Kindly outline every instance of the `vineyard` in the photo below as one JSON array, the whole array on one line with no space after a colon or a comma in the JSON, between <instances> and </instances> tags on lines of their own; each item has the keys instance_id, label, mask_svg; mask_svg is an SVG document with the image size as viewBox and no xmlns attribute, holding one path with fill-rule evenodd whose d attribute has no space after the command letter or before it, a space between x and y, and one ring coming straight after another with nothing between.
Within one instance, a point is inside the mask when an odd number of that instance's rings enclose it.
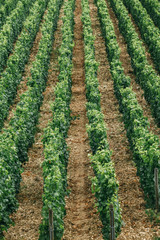
<instances>
[{"instance_id":1,"label":"vineyard","mask_svg":"<svg viewBox=\"0 0 160 240\"><path fill-rule=\"evenodd\" d=\"M111 240L160 240L160 0L154 0L0 0L0 140L0 240Z\"/></svg>"}]
</instances>

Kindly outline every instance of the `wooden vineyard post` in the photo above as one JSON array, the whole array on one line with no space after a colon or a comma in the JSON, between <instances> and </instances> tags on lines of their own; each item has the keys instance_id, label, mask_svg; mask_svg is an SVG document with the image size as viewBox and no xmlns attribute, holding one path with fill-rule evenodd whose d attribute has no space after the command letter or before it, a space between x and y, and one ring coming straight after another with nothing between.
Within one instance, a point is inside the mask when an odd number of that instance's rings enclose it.
<instances>
[{"instance_id":1,"label":"wooden vineyard post","mask_svg":"<svg viewBox=\"0 0 160 240\"><path fill-rule=\"evenodd\" d=\"M159 193L158 178L158 170L156 167L154 171L155 183L155 190L156 204L156 209L158 213L159 207Z\"/></svg>"},{"instance_id":2,"label":"wooden vineyard post","mask_svg":"<svg viewBox=\"0 0 160 240\"><path fill-rule=\"evenodd\" d=\"M114 220L114 211L113 204L110 204L110 227L111 231L110 232L110 240L115 240L115 235Z\"/></svg>"},{"instance_id":3,"label":"wooden vineyard post","mask_svg":"<svg viewBox=\"0 0 160 240\"><path fill-rule=\"evenodd\" d=\"M50 240L54 240L54 231L53 218L53 212L50 208L49 210L49 230Z\"/></svg>"}]
</instances>

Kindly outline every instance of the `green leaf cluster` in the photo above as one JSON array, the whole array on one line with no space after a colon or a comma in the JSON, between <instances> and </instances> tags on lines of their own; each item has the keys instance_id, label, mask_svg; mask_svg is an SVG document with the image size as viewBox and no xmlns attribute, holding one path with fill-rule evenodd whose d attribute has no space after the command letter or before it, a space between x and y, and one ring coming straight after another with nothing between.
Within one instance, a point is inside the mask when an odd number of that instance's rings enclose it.
<instances>
[{"instance_id":1,"label":"green leaf cluster","mask_svg":"<svg viewBox=\"0 0 160 240\"><path fill-rule=\"evenodd\" d=\"M130 18L128 15L128 12L123 4L124 3L120 0L110 0L113 9L118 19L119 23L119 28L121 32L127 43L128 53L130 53L132 66L136 75L136 79L139 84L140 84L144 91L144 95L147 101L149 102L153 116L156 118L158 125L160 125L160 79L159 75L157 75L153 68L148 62L147 58L145 54L145 50L142 42L139 38L137 34Z\"/></svg>"},{"instance_id":2,"label":"green leaf cluster","mask_svg":"<svg viewBox=\"0 0 160 240\"><path fill-rule=\"evenodd\" d=\"M158 163L159 155L160 155L159 148L159 142L158 137L151 133L150 134L148 120L143 116L143 112L140 106L137 101L134 93L130 87L129 89L130 82L130 78L126 77L122 68L121 63L117 54L111 58L109 57L110 69L114 83L115 93L117 98L119 102L121 112L123 113L123 117L127 134L136 164L137 168L137 172L140 177L141 185L144 191L146 200L151 207L155 207L154 180L154 167L160 168L160 163ZM98 6L99 15L102 25L102 30L107 43L113 42L113 38L116 44L117 44L115 35L114 31L110 31L113 27L109 16L107 7L105 1L101 0L97 0L97 4L99 1L100 3L96 5ZM112 44L106 44L107 51L110 57L110 50L112 52L111 48ZM115 1L115 7L119 6L119 1ZM112 27L108 27L111 23ZM108 35L109 30L110 34Z\"/></svg>"},{"instance_id":3,"label":"green leaf cluster","mask_svg":"<svg viewBox=\"0 0 160 240\"><path fill-rule=\"evenodd\" d=\"M160 30L156 27L155 27L154 23L148 14L146 9L144 8L139 0L122 0L128 9L131 13L135 21L139 28L143 39L148 46L149 47L149 51L153 59L155 65L158 71L160 72L160 64L159 66L160 58L160 37L159 39L160 34Z\"/></svg>"},{"instance_id":4,"label":"green leaf cluster","mask_svg":"<svg viewBox=\"0 0 160 240\"><path fill-rule=\"evenodd\" d=\"M112 76L112 77L114 80L114 87L115 93L118 99L121 99L121 95L119 90L122 88L129 87L130 85L130 81L131 81L129 77L125 76L121 61L120 60L120 50L117 41L113 26L105 1L101 0L96 0L96 2L98 9L99 21L100 19L102 31L104 38L106 46L106 50L107 52L108 58L110 65L110 69Z\"/></svg>"},{"instance_id":5,"label":"green leaf cluster","mask_svg":"<svg viewBox=\"0 0 160 240\"><path fill-rule=\"evenodd\" d=\"M111 203L114 205L115 217L115 231L117 236L120 231L121 227L121 212L119 203L118 198L118 183L116 179L113 163L111 161L111 153L107 140L107 136L103 113L101 112L100 103L100 93L98 87L99 83L97 77L98 64L95 60L94 37L92 32L92 28L90 16L89 4L87 0L82 0L82 16L83 28L85 56L85 72L86 92L86 96L88 101L86 105L87 107L87 115L89 122L87 126L87 130L93 155L91 157L92 165L94 170L95 176L92 180L92 189L95 194L97 201L96 205L98 208L103 225L103 233L104 239L109 239L110 231L110 216L109 207ZM110 56L111 58L113 55L113 51ZM100 2L98 3L103 7Z\"/></svg>"},{"instance_id":6,"label":"green leaf cluster","mask_svg":"<svg viewBox=\"0 0 160 240\"><path fill-rule=\"evenodd\" d=\"M30 51L31 48L37 32L39 28L39 26L41 19L46 7L48 0L45 1L39 0L34 3L34 4L32 8L31 14L29 15L24 24L24 26L20 36L16 43L14 54L9 58L7 62L7 66L6 70L2 74L0 84L0 130L3 126L4 120L7 117L9 109L10 104L12 103L17 91L17 86L20 82L22 80L22 76L24 69L29 57Z\"/></svg>"},{"instance_id":7,"label":"green leaf cluster","mask_svg":"<svg viewBox=\"0 0 160 240\"><path fill-rule=\"evenodd\" d=\"M14 116L11 120L9 124L9 128L3 132L0 136L1 141L0 146L1 147L0 154L0 166L2 166L2 174L0 180L4 183L0 185L0 199L4 198L0 205L0 229L5 230L8 228L11 221L9 217L12 211L17 209L17 205L16 194L19 188L21 167L21 162L27 161L27 151L29 147L33 143L34 139L34 135L36 130L36 124L38 120L39 113L39 109L42 102L43 98L42 92L44 91L46 82L49 65L50 55L52 48L54 32L53 30L55 27L58 19L60 2L59 1L55 2L55 0L50 0L48 7L48 11L45 17L44 25L43 23L42 28L42 37L40 41L38 54L37 52L35 63L33 63L32 72L32 76L28 84L29 85L28 89L21 97L21 99L17 106ZM6 172L7 176L4 176Z\"/></svg>"},{"instance_id":8,"label":"green leaf cluster","mask_svg":"<svg viewBox=\"0 0 160 240\"><path fill-rule=\"evenodd\" d=\"M142 5L145 7L148 13L154 22L154 23L160 30L160 2L157 0L141 0Z\"/></svg>"},{"instance_id":9,"label":"green leaf cluster","mask_svg":"<svg viewBox=\"0 0 160 240\"><path fill-rule=\"evenodd\" d=\"M75 0L68 0L64 5L64 12L62 30L62 43L59 52L60 52L59 61L59 67L60 71L59 76L59 81L55 88L55 101L52 103L51 108L53 113L53 117L47 128L45 129L43 138L44 150L45 159L43 163L44 188L42 213L43 219L42 223L40 226L40 240L49 240L49 209L52 209L53 213L54 229L54 239L59 240L61 239L63 234L64 228L63 220L65 213L65 199L67 183L67 169L68 155L67 145L65 140L70 124L70 110L71 88L72 57L73 47L73 38L74 16Z\"/></svg>"},{"instance_id":10,"label":"green leaf cluster","mask_svg":"<svg viewBox=\"0 0 160 240\"><path fill-rule=\"evenodd\" d=\"M91 159L94 169L94 171L96 175L92 180L92 189L95 194L98 201L96 204L100 213L103 225L104 226L102 231L104 239L109 239L110 235L110 212L109 208L111 203L112 203L114 207L115 231L116 236L118 236L119 232L120 232L122 223L120 211L120 205L118 199L118 191L119 185L116 179L115 173L114 166L110 159L110 152L106 150L101 150L103 151L97 151L97 153L91 157Z\"/></svg>"},{"instance_id":11,"label":"green leaf cluster","mask_svg":"<svg viewBox=\"0 0 160 240\"><path fill-rule=\"evenodd\" d=\"M0 4L5 4L5 0L0 0Z\"/></svg>"},{"instance_id":12,"label":"green leaf cluster","mask_svg":"<svg viewBox=\"0 0 160 240\"><path fill-rule=\"evenodd\" d=\"M149 123L147 119L143 116L143 112L141 108L136 99L136 97L130 87L125 89L121 90L122 98L123 120L124 118L125 127L127 131L127 136L129 140L131 148L133 152L133 156L136 163L137 169L137 173L140 177L141 185L144 191L147 204L151 207L155 207L154 174L154 168L160 168L159 159L160 159L159 142L158 137L149 131Z\"/></svg>"},{"instance_id":13,"label":"green leaf cluster","mask_svg":"<svg viewBox=\"0 0 160 240\"><path fill-rule=\"evenodd\" d=\"M42 94L45 89L47 78L51 51L54 38L54 33L53 29L57 23L59 12L59 6L56 5L52 10L47 12L49 13L45 16L45 21L42 27L42 37L39 44L39 50L37 54L31 70L31 77L28 81L27 86L28 84L28 89L25 93L21 95L21 99L17 106L14 116L10 122L10 131L11 131L18 150L18 155L21 162L26 161L28 157L27 152L28 148L30 147L34 140L34 135L36 131L36 125L38 121L39 113L39 109L43 99L43 95ZM51 8L51 4L50 2L47 9Z\"/></svg>"},{"instance_id":14,"label":"green leaf cluster","mask_svg":"<svg viewBox=\"0 0 160 240\"><path fill-rule=\"evenodd\" d=\"M45 130L44 134L43 143L45 148L44 151L44 155L45 159L43 163L44 190L43 199L43 206L42 213L43 219L42 223L40 227L40 239L49 239L49 218L48 220L49 213L49 209L52 209L54 218L54 235L55 239L61 239L63 233L64 227L63 220L65 213L65 198L67 181L66 177L67 173L67 165L68 155L67 146L64 138L62 134L60 133L58 128L52 128L52 124L51 122Z\"/></svg>"},{"instance_id":15,"label":"green leaf cluster","mask_svg":"<svg viewBox=\"0 0 160 240\"><path fill-rule=\"evenodd\" d=\"M30 1L32 0L24 0L22 1L18 1L16 7L7 18L6 22L3 26L0 33L0 73L2 73L7 61L9 53L11 53L13 48L13 44L21 30L23 26L24 21L28 15L29 14L29 10L32 5L35 1L36 0Z\"/></svg>"},{"instance_id":16,"label":"green leaf cluster","mask_svg":"<svg viewBox=\"0 0 160 240\"><path fill-rule=\"evenodd\" d=\"M9 216L12 212L16 210L18 206L18 202L16 198L16 193L18 193L20 184L21 177L20 172L21 172L21 168L17 153L17 150L14 141L13 142L12 137L9 133L5 132L4 133L0 135L0 236L3 235L3 231L7 229L12 222L12 221Z\"/></svg>"},{"instance_id":17,"label":"green leaf cluster","mask_svg":"<svg viewBox=\"0 0 160 240\"><path fill-rule=\"evenodd\" d=\"M18 1L19 0L9 0L4 3L1 3L0 1L1 6L0 7L0 29L1 29L6 20L7 16L9 16L12 10L15 8Z\"/></svg>"}]
</instances>

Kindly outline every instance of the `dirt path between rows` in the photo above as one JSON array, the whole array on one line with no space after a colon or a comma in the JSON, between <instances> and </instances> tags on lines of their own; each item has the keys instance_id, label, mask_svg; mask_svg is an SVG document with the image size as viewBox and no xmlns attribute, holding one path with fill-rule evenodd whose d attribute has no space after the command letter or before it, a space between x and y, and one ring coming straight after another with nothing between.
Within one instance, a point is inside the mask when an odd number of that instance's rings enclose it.
<instances>
[{"instance_id":1,"label":"dirt path between rows","mask_svg":"<svg viewBox=\"0 0 160 240\"><path fill-rule=\"evenodd\" d=\"M37 132L35 138L35 142L28 152L29 160L24 166L24 171L22 174L22 179L20 193L18 194L19 208L17 212L12 215L12 219L15 221L15 226L11 227L5 235L5 240L39 240L39 226L42 219L41 215L42 203L43 183L42 170L41 165L44 159L43 150L43 145L41 140L43 134L43 130L47 125L48 121L52 119L52 113L50 109L50 102L54 100L54 92L53 88L56 84L59 71L58 64L58 50L61 44L61 30L63 11L63 7L62 7L58 24L57 29L55 33L55 39L51 56L51 60L48 79L46 89L43 95L44 95L43 105L41 106L40 111L39 125L37 127ZM35 48L38 46L36 44Z\"/></svg>"},{"instance_id":2,"label":"dirt path between rows","mask_svg":"<svg viewBox=\"0 0 160 240\"><path fill-rule=\"evenodd\" d=\"M73 52L73 66L74 64L72 75L72 99L70 107L71 107L72 115L78 117L71 122L71 126L69 130L68 136L67 143L70 149L70 154L68 166L68 187L71 191L70 195L66 199L66 215L64 220L65 224L65 229L64 233L63 240L102 240L103 238L101 232L101 223L98 215L94 207L94 203L95 199L91 191L91 183L88 176L93 176L93 171L87 155L90 151L88 136L86 132L86 125L87 121L85 103L86 103L85 90L85 86L84 79L85 81L84 68L84 62L83 41L81 15L81 0L76 0L75 17L75 23L74 30L75 44Z\"/></svg>"},{"instance_id":3,"label":"dirt path between rows","mask_svg":"<svg viewBox=\"0 0 160 240\"><path fill-rule=\"evenodd\" d=\"M93 0L90 0L90 4L92 24L93 31L95 36L96 36L95 47L96 60L100 62L98 77L100 84L100 90L102 95L101 100L102 111L103 111L105 118L106 125L108 130L107 132L109 145L112 151L113 149L112 160L115 164L115 169L117 178L119 182L119 197L122 210L122 215L124 223L121 233L117 239L118 240L149 240L153 239L154 231L156 236L158 236L158 227L153 227L148 217L145 213L145 204L144 199L143 192L140 187L139 179L136 175L136 169L134 164L132 160L132 154L130 150L124 127L122 120L122 116L119 111L119 106L114 94L113 81L109 72L109 64L107 58L105 47L105 43L101 33L100 26L98 19L96 6L93 4ZM125 62L124 67L130 70L130 63Z\"/></svg>"}]
</instances>

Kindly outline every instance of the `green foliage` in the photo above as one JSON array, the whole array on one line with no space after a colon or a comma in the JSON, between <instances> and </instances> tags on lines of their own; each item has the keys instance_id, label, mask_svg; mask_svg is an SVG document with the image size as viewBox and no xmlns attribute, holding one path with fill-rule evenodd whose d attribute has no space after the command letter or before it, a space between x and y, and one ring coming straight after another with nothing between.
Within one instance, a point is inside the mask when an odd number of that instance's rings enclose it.
<instances>
[{"instance_id":1,"label":"green foliage","mask_svg":"<svg viewBox=\"0 0 160 240\"><path fill-rule=\"evenodd\" d=\"M36 125L38 121L39 113L39 109L43 99L43 95L42 94L45 89L47 78L48 70L49 66L50 54L52 48L53 38L53 33L54 35L53 28L57 22L58 10L57 4L55 8L52 7L52 11L48 11L48 13L45 18L45 23L42 27L42 38L39 45L39 50L36 56L36 60L34 61L33 66L31 70L31 77L28 82L28 90L21 96L21 100L18 104L14 116L10 122L10 130L12 134L18 150L18 155L21 162L26 161L28 157L27 152L28 148L30 147L34 140L34 135L36 131ZM48 8L50 8L51 3L49 3ZM52 19L50 15L50 14L52 14ZM47 42L46 40L47 37Z\"/></svg>"},{"instance_id":2,"label":"green foliage","mask_svg":"<svg viewBox=\"0 0 160 240\"><path fill-rule=\"evenodd\" d=\"M154 23L160 30L160 2L157 0L141 0L142 5L145 7L148 13L154 22Z\"/></svg>"},{"instance_id":3,"label":"green foliage","mask_svg":"<svg viewBox=\"0 0 160 240\"><path fill-rule=\"evenodd\" d=\"M145 198L149 206L153 208L155 206L154 181L154 168L160 168L160 163L158 162L160 157L159 145L159 141L158 137L153 134L149 132L149 124L147 119L143 117L143 112L140 106L137 101L134 93L130 87L129 89L130 82L130 78L126 77L123 70L119 57L114 50L112 52L112 47L118 46L113 28L113 24L111 23L105 1L101 0L97 0L98 11L102 27L103 34L106 42L106 47L109 58L111 72L114 82L115 93L117 98L119 102L121 113L122 111L126 130L127 130L127 136L129 140L131 149L133 152L134 159L136 163L137 168L137 172L140 177L140 182L145 194ZM120 16L121 21L124 27L124 31L128 39L132 36L136 36L134 31L130 22L125 20L129 18L128 17L125 10L124 6L118 1L110 0L118 16ZM134 40L137 38L131 38L132 50L135 49L134 58L136 65L136 71L144 67L143 64L145 61L143 53L144 53L144 49L136 46L139 43ZM125 2L138 2L138 0L129 0ZM138 13L141 10L137 8L137 12L137 16L141 16ZM151 87L151 83L148 82L148 88ZM115 52L115 56L109 53ZM126 30L130 27L130 32ZM113 46L113 41L115 41L115 46ZM133 9L132 5L129 6L134 10ZM154 93L151 94L155 97ZM120 14L121 11L124 14ZM157 92L159 89L157 86ZM152 78L152 83L154 82ZM158 98L156 105L158 102Z\"/></svg>"},{"instance_id":4,"label":"green foliage","mask_svg":"<svg viewBox=\"0 0 160 240\"><path fill-rule=\"evenodd\" d=\"M48 12L45 17L45 21L42 27L42 37L39 46L39 50L32 68L32 77L29 82L29 86L27 91L21 96L21 99L17 106L14 116L11 120L9 128L0 136L1 141L0 146L1 146L0 155L0 170L2 168L0 190L0 199L3 198L0 205L0 229L5 230L8 228L11 221L9 217L12 212L16 210L17 206L16 193L18 192L20 180L21 165L20 163L27 160L27 153L28 149L34 141L34 135L36 131L36 125L38 121L39 109L43 99L43 95L42 94L45 88L46 81L49 65L50 54L52 49L54 31L53 30L57 22L57 18L59 14L59 10L60 2L55 3L55 0L51 0L49 3L48 8L52 8ZM45 5L43 2L42 4L43 8Z\"/></svg>"},{"instance_id":5,"label":"green foliage","mask_svg":"<svg viewBox=\"0 0 160 240\"><path fill-rule=\"evenodd\" d=\"M0 161L0 177L1 175L0 181L1 187L3 191L1 191L0 196L0 227L1 225L0 232L0 236L1 236L3 231L7 229L12 222L10 218L9 217L12 212L16 210L18 205L17 201L15 201L15 191L14 187L13 182L11 179L10 175L8 175L8 172L3 165L4 161Z\"/></svg>"},{"instance_id":6,"label":"green foliage","mask_svg":"<svg viewBox=\"0 0 160 240\"><path fill-rule=\"evenodd\" d=\"M128 53L130 53L132 66L136 75L136 79L139 84L140 84L144 91L144 95L147 101L149 102L153 116L156 118L158 125L160 125L160 87L159 82L160 84L160 78L152 67L148 62L145 52L145 48L143 46L143 42L139 39L138 34L137 34L130 18L128 15L128 11L126 9L121 0L110 0L113 9L118 19L119 23L119 28L125 39L127 43Z\"/></svg>"},{"instance_id":7,"label":"green foliage","mask_svg":"<svg viewBox=\"0 0 160 240\"><path fill-rule=\"evenodd\" d=\"M95 195L97 199L96 205L98 209L104 227L102 228L104 239L109 239L110 231L110 218L109 207L111 203L114 205L115 217L115 225L116 237L120 231L121 227L121 213L120 206L118 200L118 183L116 180L116 178L113 165L111 161L111 153L107 140L107 136L103 113L101 113L100 102L100 93L98 87L99 83L97 77L98 64L95 60L94 45L94 39L91 25L89 5L87 0L82 0L82 15L83 27L85 55L85 71L86 91L86 95L88 102L86 105L87 107L87 115L89 122L87 126L87 130L93 155L91 157L92 165L96 176L92 180L92 190ZM114 51L110 51L110 58L114 57ZM114 49L117 55L117 48ZM99 0L99 6L102 6ZM107 34L109 35L109 31Z\"/></svg>"},{"instance_id":8,"label":"green foliage","mask_svg":"<svg viewBox=\"0 0 160 240\"><path fill-rule=\"evenodd\" d=\"M48 214L46 214L46 212L48 213L48 209L52 209L54 214L54 239L58 240L62 238L64 228L63 219L65 211L64 192L63 186L62 184L63 180L61 176L61 174L58 167L54 166L53 166L51 170L49 175L45 178L45 188L44 186L45 195L43 196L43 200L45 204L45 207L43 207L42 216L43 214L43 221L40 228L41 234L39 238L39 239L44 240L44 239L49 240L49 233L48 224L49 226Z\"/></svg>"},{"instance_id":9,"label":"green foliage","mask_svg":"<svg viewBox=\"0 0 160 240\"><path fill-rule=\"evenodd\" d=\"M0 7L0 29L1 29L7 18L7 16L9 16L12 10L15 8L18 1L19 0L8 0L4 3L1 3L0 1L1 6Z\"/></svg>"},{"instance_id":10,"label":"green foliage","mask_svg":"<svg viewBox=\"0 0 160 240\"><path fill-rule=\"evenodd\" d=\"M64 137L67 137L67 134L70 123L70 112L69 105L67 103L68 99L69 101L70 94L68 94L67 101L63 101L63 98L57 97L54 102L52 106L53 115L54 121L52 122L52 126L53 128L58 127L60 132L62 133ZM61 87L60 90L61 92Z\"/></svg>"},{"instance_id":11,"label":"green foliage","mask_svg":"<svg viewBox=\"0 0 160 240\"><path fill-rule=\"evenodd\" d=\"M70 125L70 111L71 87L72 56L73 48L73 31L74 23L73 19L74 17L73 13L75 5L75 0L70 0L64 4L64 13L62 30L62 43L60 48L59 65L60 66L59 81L55 89L55 101L52 103L51 108L53 113L53 117L52 122L50 122L44 132L43 142L44 146L44 151L45 159L43 163L44 188L43 201L43 207L42 212L43 220L40 226L40 238L38 239L45 240L43 239L49 240L49 219L49 209L52 209L53 213L54 225L54 239L59 240L62 238L64 227L63 220L65 213L65 200L67 181L67 170L68 154L67 145L65 139L67 136L68 129Z\"/></svg>"},{"instance_id":12,"label":"green foliage","mask_svg":"<svg viewBox=\"0 0 160 240\"><path fill-rule=\"evenodd\" d=\"M20 82L22 80L22 76L24 69L29 57L30 50L31 48L37 32L38 31L40 22L43 14L45 10L46 6L48 0L44 1L39 0L37 1L36 1L32 8L31 14L29 15L24 24L24 27L19 38L16 43L14 51L14 54L8 59L7 63L7 67L5 71L2 75L0 85L0 105L1 103L0 114L1 118L0 119L0 130L3 126L3 124L4 120L7 116L9 109L10 104L12 103L17 91L17 86Z\"/></svg>"},{"instance_id":13,"label":"green foliage","mask_svg":"<svg viewBox=\"0 0 160 240\"><path fill-rule=\"evenodd\" d=\"M125 125L127 132L127 136L129 140L131 148L133 152L134 159L136 163L137 168L137 172L140 177L140 181L145 194L145 197L149 206L152 207L155 205L154 182L154 169L155 167L159 168L159 160L160 156L159 145L159 138L152 133L150 133L148 128L149 124L146 118L144 118L142 110L139 105L136 99L135 95L129 87L125 89L121 90L122 98L122 103L121 101L123 112L123 117Z\"/></svg>"},{"instance_id":14,"label":"green foliage","mask_svg":"<svg viewBox=\"0 0 160 240\"><path fill-rule=\"evenodd\" d=\"M18 192L20 184L21 176L20 174L21 170L20 162L19 162L15 145L10 135L7 131L0 135L0 189L0 235L2 234L3 230L6 230L12 222L10 218L9 217L11 213L17 209L18 205L18 203L16 197L16 193Z\"/></svg>"},{"instance_id":15,"label":"green foliage","mask_svg":"<svg viewBox=\"0 0 160 240\"><path fill-rule=\"evenodd\" d=\"M9 15L6 22L3 26L0 33L0 73L2 73L4 67L5 67L8 57L9 53L11 53L13 46L13 44L21 30L23 26L23 23L25 19L29 13L29 10L32 5L35 1L36 0L30 1L32 0L26 0L28 1L22 0L24 1L18 1L18 2L15 9L11 12L10 17Z\"/></svg>"},{"instance_id":16,"label":"green foliage","mask_svg":"<svg viewBox=\"0 0 160 240\"><path fill-rule=\"evenodd\" d=\"M87 112L87 116L89 120L89 125L87 126L87 130L90 141L90 144L94 155L97 151L98 150L105 149L108 145L106 139L107 137L105 123L103 118L103 114L100 111L96 110L88 110Z\"/></svg>"},{"instance_id":17,"label":"green foliage","mask_svg":"<svg viewBox=\"0 0 160 240\"><path fill-rule=\"evenodd\" d=\"M120 231L121 226L121 222L120 207L118 199L118 182L115 180L116 178L114 169L113 164L110 160L110 155L108 151L105 154L105 150L101 152L99 150L95 155L91 157L91 160L93 164L93 168L96 176L92 179L92 189L96 196L98 200L96 204L100 213L101 219L104 226L104 229L102 230L104 235L104 239L109 239L110 233L110 212L109 210L110 204L113 204L114 208L115 225L115 229L116 235L117 236Z\"/></svg>"},{"instance_id":18,"label":"green foliage","mask_svg":"<svg viewBox=\"0 0 160 240\"><path fill-rule=\"evenodd\" d=\"M21 96L21 100L18 104L13 118L11 119L10 124L10 131L13 135L14 140L16 144L18 151L18 155L21 162L23 162L27 160L27 151L33 142L36 129L36 124L38 120L39 113L39 109L42 99L41 95L37 97L37 96L36 92L34 88L29 88L27 92L26 92Z\"/></svg>"},{"instance_id":19,"label":"green foliage","mask_svg":"<svg viewBox=\"0 0 160 240\"><path fill-rule=\"evenodd\" d=\"M123 0L124 3L128 9L131 13L134 19L140 30L143 40L145 41L149 48L149 51L154 61L154 63L158 71L160 72L160 64L159 66L160 58L160 38L159 40L160 31L154 24L152 20L148 14L145 8L144 8L139 0Z\"/></svg>"},{"instance_id":20,"label":"green foliage","mask_svg":"<svg viewBox=\"0 0 160 240\"><path fill-rule=\"evenodd\" d=\"M44 138L43 143L44 141L45 151L44 149L45 160L43 163L44 187L43 201L44 203L43 209L42 211L43 221L40 227L40 239L49 239L49 233L48 228L49 224L48 215L48 210L51 209L53 210L54 218L54 227L55 239L61 239L63 232L64 228L63 223L63 219L65 212L65 202L64 197L65 197L67 181L66 176L66 171L68 155L67 149L65 141L63 137L59 132L58 128L52 130L51 126L47 126L49 127L45 130Z\"/></svg>"}]
</instances>

